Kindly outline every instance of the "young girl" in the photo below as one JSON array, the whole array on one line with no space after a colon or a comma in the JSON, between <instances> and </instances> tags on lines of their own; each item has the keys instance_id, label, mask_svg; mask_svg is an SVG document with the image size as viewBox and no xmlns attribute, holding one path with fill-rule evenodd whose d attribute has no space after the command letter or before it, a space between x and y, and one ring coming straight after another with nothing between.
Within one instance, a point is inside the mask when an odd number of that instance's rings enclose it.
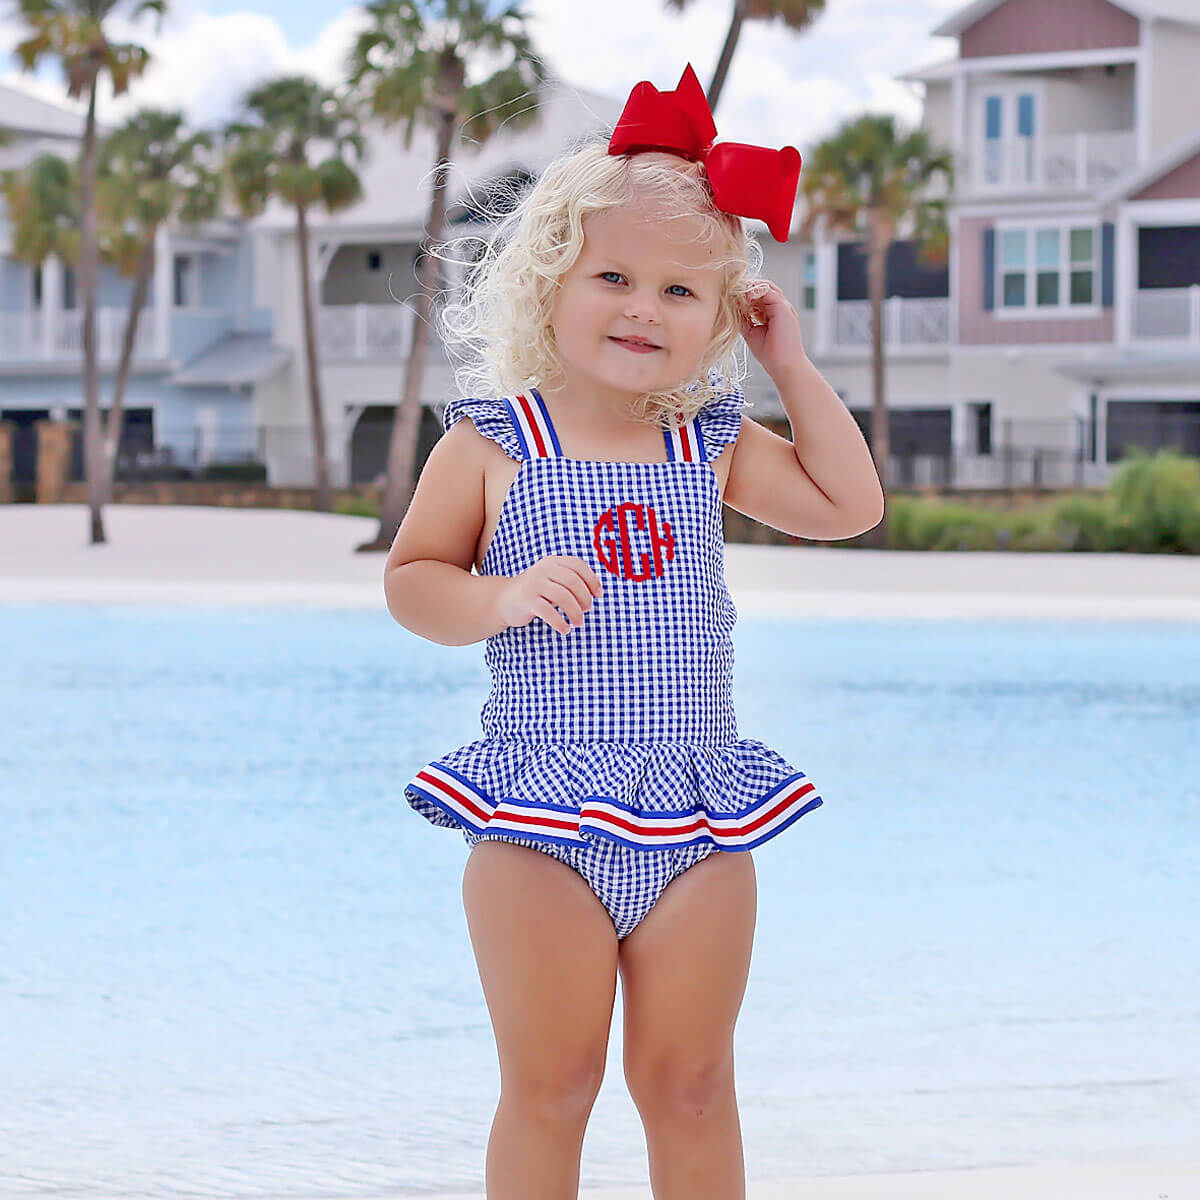
<instances>
[{"instance_id":1,"label":"young girl","mask_svg":"<svg viewBox=\"0 0 1200 1200\"><path fill-rule=\"evenodd\" d=\"M502 1088L485 1159L488 1200L557 1200L577 1194L584 1129L603 1075L618 971L624 988L624 1075L644 1125L655 1200L732 1200L744 1196L745 1173L734 1085L733 1033L749 970L756 915L756 878L750 852L823 803L807 776L759 740L739 736L731 696L735 611L723 575L722 503L789 533L828 540L857 535L879 522L884 500L868 449L848 411L804 355L797 314L777 285L752 277L761 253L740 216L764 216L778 240L786 240L800 165L797 152L712 144L711 116L690 66L674 94L638 84L610 140L573 150L544 171L479 264L463 304L445 313L446 336L476 349L476 360L458 373L471 395L451 401L384 569L389 611L400 624L443 645L486 641L493 686L481 713L484 736L425 765L404 789L409 805L435 825L460 829L471 848L461 885L468 926L497 1043ZM742 418L733 351L742 336L780 391L796 444Z\"/></svg>"}]
</instances>

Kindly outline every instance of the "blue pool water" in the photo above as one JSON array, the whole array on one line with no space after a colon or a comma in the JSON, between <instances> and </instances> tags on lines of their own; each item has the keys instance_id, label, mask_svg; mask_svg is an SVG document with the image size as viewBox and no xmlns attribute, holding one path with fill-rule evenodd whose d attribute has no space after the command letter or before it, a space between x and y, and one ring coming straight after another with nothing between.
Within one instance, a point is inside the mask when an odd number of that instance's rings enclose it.
<instances>
[{"instance_id":1,"label":"blue pool water","mask_svg":"<svg viewBox=\"0 0 1200 1200\"><path fill-rule=\"evenodd\" d=\"M461 908L462 837L424 822L403 801L402 784L432 756L475 737L488 682L480 645L449 649L419 640L380 612L1 607L0 709L0 1196L362 1197L482 1189L484 1150L500 1082L495 1049ZM757 851L759 931L735 1049L749 1178L1194 1155L1200 1080L1200 626L1054 622L764 620L742 617L735 632L738 723L811 774L826 803ZM620 1073L620 994L605 1081L584 1143L583 1187L646 1181L644 1140Z\"/></svg>"}]
</instances>

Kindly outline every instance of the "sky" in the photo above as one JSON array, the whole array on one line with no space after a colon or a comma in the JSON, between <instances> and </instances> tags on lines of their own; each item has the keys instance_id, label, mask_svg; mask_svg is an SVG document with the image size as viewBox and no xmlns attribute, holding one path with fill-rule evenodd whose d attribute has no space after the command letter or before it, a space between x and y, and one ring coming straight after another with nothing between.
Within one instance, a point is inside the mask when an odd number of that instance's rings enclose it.
<instances>
[{"instance_id":1,"label":"sky","mask_svg":"<svg viewBox=\"0 0 1200 1200\"><path fill-rule=\"evenodd\" d=\"M915 124L921 112L920 86L895 80L894 74L955 56L956 42L929 34L948 14L965 6L962 0L828 0L827 11L799 35L776 23L747 22L715 118L719 138L777 146L791 144L802 150L863 111L892 112L903 125ZM359 6L337 7L312 0L261 0L252 6L233 0L168 0L169 14L158 35L149 21L127 33L153 53L151 68L121 98L103 94L97 102L100 119L116 123L142 104L182 109L193 127L213 127L233 117L241 94L274 74L304 72L331 86L342 80L342 63L364 16ZM525 0L533 41L552 70L566 82L622 100L636 82L646 78L663 90L673 88L689 60L707 87L728 26L731 0L694 0L684 16L666 8L665 0ZM19 35L10 0L0 0L0 80L48 98L63 99L65 92L50 72L22 73L11 50Z\"/></svg>"}]
</instances>

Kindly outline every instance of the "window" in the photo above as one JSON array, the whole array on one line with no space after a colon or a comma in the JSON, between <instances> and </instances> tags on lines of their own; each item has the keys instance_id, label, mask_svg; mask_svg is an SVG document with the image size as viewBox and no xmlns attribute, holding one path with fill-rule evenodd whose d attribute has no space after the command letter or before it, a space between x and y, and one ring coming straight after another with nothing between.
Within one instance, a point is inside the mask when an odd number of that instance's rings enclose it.
<instances>
[{"instance_id":1,"label":"window","mask_svg":"<svg viewBox=\"0 0 1200 1200\"><path fill-rule=\"evenodd\" d=\"M992 184L1023 184L1033 181L1035 168L1034 144L1037 133L1037 102L1034 92L1002 92L988 94L983 97L982 125L983 129L982 182Z\"/></svg>"},{"instance_id":2,"label":"window","mask_svg":"<svg viewBox=\"0 0 1200 1200\"><path fill-rule=\"evenodd\" d=\"M977 455L984 456L992 454L993 415L991 401L970 401L968 405L968 434L970 451Z\"/></svg>"},{"instance_id":3,"label":"window","mask_svg":"<svg viewBox=\"0 0 1200 1200\"><path fill-rule=\"evenodd\" d=\"M173 305L178 308L199 307L198 284L198 263L196 257L190 254L175 254L174 260Z\"/></svg>"},{"instance_id":4,"label":"window","mask_svg":"<svg viewBox=\"0 0 1200 1200\"><path fill-rule=\"evenodd\" d=\"M814 310L816 306L816 251L808 250L804 252L802 275L802 309L807 310Z\"/></svg>"},{"instance_id":5,"label":"window","mask_svg":"<svg viewBox=\"0 0 1200 1200\"><path fill-rule=\"evenodd\" d=\"M1068 311L1073 308L1087 308L1096 304L1096 289L1098 236L1095 227L1040 226L1000 230L998 241L999 310Z\"/></svg>"},{"instance_id":6,"label":"window","mask_svg":"<svg viewBox=\"0 0 1200 1200\"><path fill-rule=\"evenodd\" d=\"M73 310L77 307L76 286L76 273L73 267L67 266L63 268L62 281L62 306L64 310L69 311Z\"/></svg>"},{"instance_id":7,"label":"window","mask_svg":"<svg viewBox=\"0 0 1200 1200\"><path fill-rule=\"evenodd\" d=\"M1096 253L1096 239L1094 231L1088 227L1070 230L1069 247L1070 258L1069 298L1070 304L1094 304L1094 285L1096 273L1095 257Z\"/></svg>"},{"instance_id":8,"label":"window","mask_svg":"<svg viewBox=\"0 0 1200 1200\"><path fill-rule=\"evenodd\" d=\"M42 267L40 263L33 267L31 274L31 309L40 311L43 301L43 278Z\"/></svg>"},{"instance_id":9,"label":"window","mask_svg":"<svg viewBox=\"0 0 1200 1200\"><path fill-rule=\"evenodd\" d=\"M382 254L377 250L369 250L366 257L368 271L377 272L381 269L382 263Z\"/></svg>"}]
</instances>

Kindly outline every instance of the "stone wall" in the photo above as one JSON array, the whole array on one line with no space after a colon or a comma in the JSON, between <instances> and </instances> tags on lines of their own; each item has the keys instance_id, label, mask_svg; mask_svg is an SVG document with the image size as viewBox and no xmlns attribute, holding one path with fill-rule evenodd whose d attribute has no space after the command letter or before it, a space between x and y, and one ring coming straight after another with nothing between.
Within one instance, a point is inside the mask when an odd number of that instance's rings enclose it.
<instances>
[{"instance_id":1,"label":"stone wall","mask_svg":"<svg viewBox=\"0 0 1200 1200\"><path fill-rule=\"evenodd\" d=\"M0 422L0 503L12 503L15 499L14 487L12 478L13 472L13 426L11 422Z\"/></svg>"}]
</instances>

